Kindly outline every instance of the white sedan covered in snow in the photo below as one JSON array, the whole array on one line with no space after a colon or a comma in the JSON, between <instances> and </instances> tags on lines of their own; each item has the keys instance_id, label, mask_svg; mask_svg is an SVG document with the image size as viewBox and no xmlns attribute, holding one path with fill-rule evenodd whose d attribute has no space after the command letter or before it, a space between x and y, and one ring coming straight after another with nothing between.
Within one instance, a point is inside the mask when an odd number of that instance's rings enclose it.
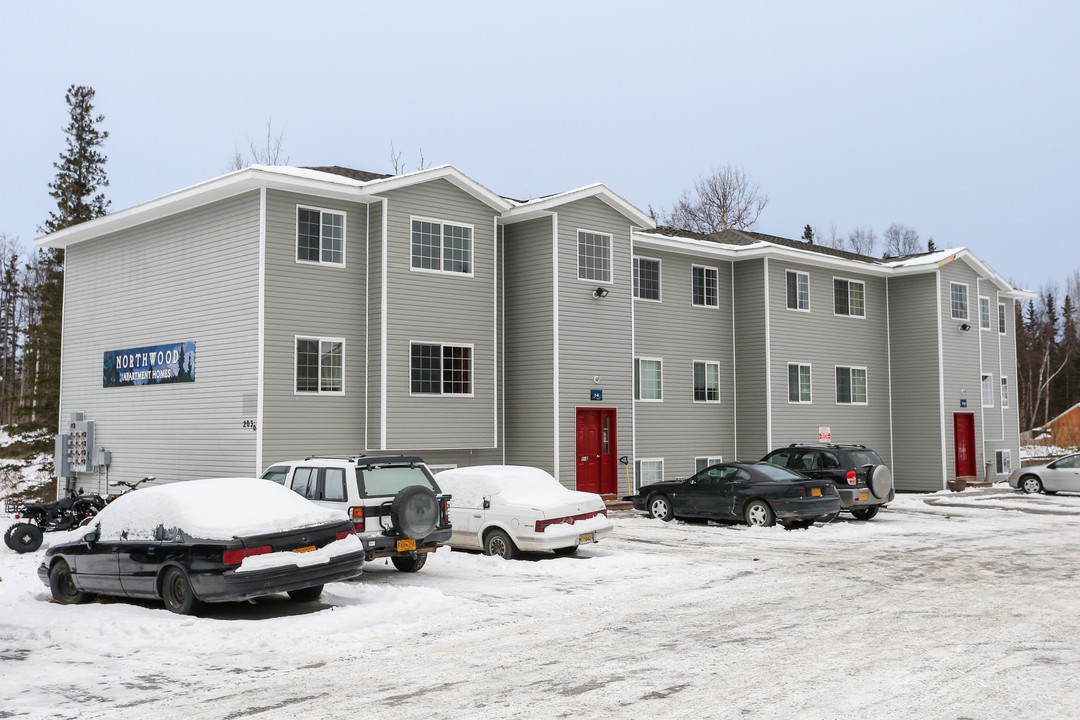
<instances>
[{"instance_id":1,"label":"white sedan covered in snow","mask_svg":"<svg viewBox=\"0 0 1080 720\"><path fill-rule=\"evenodd\" d=\"M581 544L596 542L614 529L606 514L606 507L599 495L569 490L548 473L537 468L516 466L478 466L448 470L438 473L437 480L443 491L453 494L448 508L453 530L450 542L451 548L481 550L486 554L512 559L520 552L552 551L560 555L572 555Z\"/></svg>"}]
</instances>

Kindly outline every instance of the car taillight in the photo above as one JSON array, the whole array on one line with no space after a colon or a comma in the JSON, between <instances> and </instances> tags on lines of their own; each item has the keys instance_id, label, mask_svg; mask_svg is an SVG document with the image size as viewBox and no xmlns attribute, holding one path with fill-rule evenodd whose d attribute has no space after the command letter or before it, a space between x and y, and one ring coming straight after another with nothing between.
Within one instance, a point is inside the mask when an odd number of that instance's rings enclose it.
<instances>
[{"instance_id":1,"label":"car taillight","mask_svg":"<svg viewBox=\"0 0 1080 720\"><path fill-rule=\"evenodd\" d=\"M802 497L806 497L806 490L805 486L797 485L791 487L787 494L789 496Z\"/></svg>"},{"instance_id":2,"label":"car taillight","mask_svg":"<svg viewBox=\"0 0 1080 720\"><path fill-rule=\"evenodd\" d=\"M349 512L350 518L356 532L364 532L366 525L364 511L364 507L350 507Z\"/></svg>"},{"instance_id":3,"label":"car taillight","mask_svg":"<svg viewBox=\"0 0 1080 720\"><path fill-rule=\"evenodd\" d=\"M604 510L577 515L543 520L536 520L534 528L535 532L542 532L549 526L564 523L572 525L576 522L593 518L602 515L606 516L606 507Z\"/></svg>"},{"instance_id":4,"label":"car taillight","mask_svg":"<svg viewBox=\"0 0 1080 720\"><path fill-rule=\"evenodd\" d=\"M251 556L271 553L272 549L270 545L251 548L246 548L235 550L228 550L223 553L223 562L227 565L236 565L241 563L244 558Z\"/></svg>"},{"instance_id":5,"label":"car taillight","mask_svg":"<svg viewBox=\"0 0 1080 720\"><path fill-rule=\"evenodd\" d=\"M449 508L448 501L443 501L442 505L443 517L443 524L448 527L451 525L449 513Z\"/></svg>"},{"instance_id":6,"label":"car taillight","mask_svg":"<svg viewBox=\"0 0 1080 720\"><path fill-rule=\"evenodd\" d=\"M855 470L849 470L846 474L846 478L849 485L857 485L857 476Z\"/></svg>"},{"instance_id":7,"label":"car taillight","mask_svg":"<svg viewBox=\"0 0 1080 720\"><path fill-rule=\"evenodd\" d=\"M341 540L355 534L353 531L346 531L344 532L339 532L336 536L335 540Z\"/></svg>"}]
</instances>

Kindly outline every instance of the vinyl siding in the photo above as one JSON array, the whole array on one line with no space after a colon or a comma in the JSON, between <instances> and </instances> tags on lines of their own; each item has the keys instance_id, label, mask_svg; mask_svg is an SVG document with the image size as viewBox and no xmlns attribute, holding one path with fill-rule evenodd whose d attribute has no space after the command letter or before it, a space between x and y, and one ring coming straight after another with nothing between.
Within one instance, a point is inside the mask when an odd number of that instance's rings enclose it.
<instances>
[{"instance_id":1,"label":"vinyl siding","mask_svg":"<svg viewBox=\"0 0 1080 720\"><path fill-rule=\"evenodd\" d=\"M733 334L731 263L656 250L640 245L635 255L661 260L661 301L634 300L634 317L636 356L663 359L663 402L636 402L636 453L638 457L663 457L666 480L695 474L695 457L722 457L726 460L735 460ZM720 403L694 402L694 361L718 362L720 372ZM719 307L693 306L691 267L695 265L717 268Z\"/></svg>"},{"instance_id":2,"label":"vinyl siding","mask_svg":"<svg viewBox=\"0 0 1080 720\"><path fill-rule=\"evenodd\" d=\"M504 294L509 300L505 317L505 403L512 411L506 415L506 462L512 464L539 467L551 473L555 470L554 443L554 299L553 276L553 218L546 217L505 227Z\"/></svg>"},{"instance_id":3,"label":"vinyl siding","mask_svg":"<svg viewBox=\"0 0 1080 720\"><path fill-rule=\"evenodd\" d=\"M893 470L896 489L904 491L935 491L943 488L941 423L936 282L935 274L890 278L889 285L894 451ZM945 432L952 433L950 424Z\"/></svg>"},{"instance_id":4,"label":"vinyl siding","mask_svg":"<svg viewBox=\"0 0 1080 720\"><path fill-rule=\"evenodd\" d=\"M387 375L388 396L387 449L408 451L493 448L496 442L495 389L495 259L494 213L489 207L445 180L436 180L388 193L388 318ZM473 396L410 396L410 342L464 345L473 345ZM473 225L472 257L473 277L411 270L411 217Z\"/></svg>"},{"instance_id":5,"label":"vinyl siding","mask_svg":"<svg viewBox=\"0 0 1080 720\"><path fill-rule=\"evenodd\" d=\"M632 288L630 228L627 219L594 197L561 206L558 210L559 250L559 464L557 476L566 487L576 487L576 408L614 408L616 412L616 455L633 457L632 405ZM578 279L578 229L612 235L612 285ZM603 402L590 402L590 389L603 390ZM599 285L609 290L608 298L598 299L592 295ZM625 471L620 467L620 490L625 482Z\"/></svg>"},{"instance_id":6,"label":"vinyl siding","mask_svg":"<svg viewBox=\"0 0 1080 720\"><path fill-rule=\"evenodd\" d=\"M1009 407L1004 409L1000 405L1000 380L997 381L998 416L1001 424L1001 439L988 439L986 445L987 456L993 463L996 459L995 451L999 449L1010 449L1013 469L1020 468L1020 429L1019 406L1017 392L1017 360L1014 315L1014 300L1004 298L998 295L994 307L993 333L998 350L999 374L1009 378ZM996 302L1004 302L1006 310L1006 334L1000 335L997 331L997 315ZM991 465L991 479L997 481L1005 480L1008 475L996 476L996 465Z\"/></svg>"},{"instance_id":7,"label":"vinyl siding","mask_svg":"<svg viewBox=\"0 0 1080 720\"><path fill-rule=\"evenodd\" d=\"M764 275L764 260L737 261L734 265L734 299L736 398L736 459L757 460L768 452L766 385L766 325Z\"/></svg>"},{"instance_id":8,"label":"vinyl siding","mask_svg":"<svg viewBox=\"0 0 1080 720\"><path fill-rule=\"evenodd\" d=\"M367 213L366 205L267 190L265 265L265 352L264 363L263 466L280 460L312 454L355 454L363 451L365 392L365 320L366 272L365 261ZM344 395L295 393L295 337L299 336L321 338L344 338ZM345 214L345 266L296 262L298 205Z\"/></svg>"},{"instance_id":9,"label":"vinyl siding","mask_svg":"<svg viewBox=\"0 0 1080 720\"><path fill-rule=\"evenodd\" d=\"M773 448L796 442L818 442L820 427L830 427L832 442L862 444L874 449L887 465L893 464L889 429L890 415L888 342L885 279L827 267L805 265L774 258L769 261L770 348L773 418ZM865 405L836 402L836 366L866 368L867 401ZM836 315L834 311L834 279L864 283L864 317ZM807 404L789 403L788 398L788 363L811 364L812 403ZM787 270L809 273L810 312L787 309L786 274Z\"/></svg>"},{"instance_id":10,"label":"vinyl siding","mask_svg":"<svg viewBox=\"0 0 1080 720\"><path fill-rule=\"evenodd\" d=\"M242 422L256 417L258 333L259 192L251 192L69 247L66 255L63 363L60 417L65 426L71 411L82 411L96 423L96 443L112 452L109 481L134 480L152 473L164 482L211 476L250 475L256 471L256 434ZM103 352L184 341L196 342L195 382L153 386L102 388ZM82 473L79 484L104 492L104 477Z\"/></svg>"}]
</instances>

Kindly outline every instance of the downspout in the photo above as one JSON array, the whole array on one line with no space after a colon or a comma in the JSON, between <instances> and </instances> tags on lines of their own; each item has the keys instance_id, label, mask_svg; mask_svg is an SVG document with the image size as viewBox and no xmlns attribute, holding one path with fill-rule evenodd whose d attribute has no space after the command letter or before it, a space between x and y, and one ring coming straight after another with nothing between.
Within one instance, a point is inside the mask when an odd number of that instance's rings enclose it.
<instances>
[{"instance_id":1,"label":"downspout","mask_svg":"<svg viewBox=\"0 0 1080 720\"><path fill-rule=\"evenodd\" d=\"M765 327L765 359L766 365L765 369L766 381L766 453L773 448L772 407L771 369L771 341L770 318L769 275L769 257L763 258L764 270Z\"/></svg>"},{"instance_id":2,"label":"downspout","mask_svg":"<svg viewBox=\"0 0 1080 720\"><path fill-rule=\"evenodd\" d=\"M366 203L365 208L365 233L364 302L364 426L363 448L366 450L370 449L369 419L370 395L370 361L369 357L370 313L370 298L369 294L370 282L370 246L371 242L370 227L370 203Z\"/></svg>"},{"instance_id":3,"label":"downspout","mask_svg":"<svg viewBox=\"0 0 1080 720\"><path fill-rule=\"evenodd\" d=\"M382 231L381 264L381 317L380 374L380 449L384 451L387 447L387 369L388 309L387 311L388 295L388 198L381 198L382 206L382 215L381 219Z\"/></svg>"},{"instance_id":4,"label":"downspout","mask_svg":"<svg viewBox=\"0 0 1080 720\"><path fill-rule=\"evenodd\" d=\"M885 277L885 300L886 298L885 309L887 344L888 399L889 413L889 427L890 459L894 477L896 473L896 460L894 444L893 419L893 407L892 386L893 382L891 360L891 312L889 288L891 278Z\"/></svg>"},{"instance_id":5,"label":"downspout","mask_svg":"<svg viewBox=\"0 0 1080 720\"><path fill-rule=\"evenodd\" d=\"M259 232L259 244L258 248L259 260L257 312L257 391L255 459L255 476L261 475L262 470L263 443L265 348L265 309L266 253L266 227L267 195L266 186L261 186L260 191Z\"/></svg>"},{"instance_id":6,"label":"downspout","mask_svg":"<svg viewBox=\"0 0 1080 720\"><path fill-rule=\"evenodd\" d=\"M942 490L947 489L947 463L946 452L947 448L946 433L944 374L944 355L943 340L942 297L941 274L939 268L935 273L935 287L936 295L939 374L939 399L941 454L942 478Z\"/></svg>"},{"instance_id":7,"label":"downspout","mask_svg":"<svg viewBox=\"0 0 1080 720\"><path fill-rule=\"evenodd\" d=\"M494 254L493 271L494 275L493 288L493 369L494 376L493 381L493 447L499 448L499 404L500 400L499 383L500 379L499 366L500 355L499 350L499 323L500 319L499 308L499 282L500 278L499 267L500 262L498 228L497 217L493 216L493 236Z\"/></svg>"},{"instance_id":8,"label":"downspout","mask_svg":"<svg viewBox=\"0 0 1080 720\"><path fill-rule=\"evenodd\" d=\"M556 480L560 480L560 399L559 395L560 377L559 356L560 352L559 307L559 246L558 213L551 212L553 246L552 250L553 274L553 341L552 345L553 357L553 426L554 476Z\"/></svg>"},{"instance_id":9,"label":"downspout","mask_svg":"<svg viewBox=\"0 0 1080 720\"><path fill-rule=\"evenodd\" d=\"M636 357L636 305L631 291L630 305L631 309L631 327L630 388L631 410L631 437L632 451L628 453L630 461L634 468L633 481L632 486L638 485L636 458L637 447L636 442L636 412L637 402L635 394L634 380ZM631 289L633 285L633 258L635 250L633 232L631 227L630 245ZM633 488L628 480L627 495L633 495ZM618 481L615 486L618 488Z\"/></svg>"},{"instance_id":10,"label":"downspout","mask_svg":"<svg viewBox=\"0 0 1080 720\"><path fill-rule=\"evenodd\" d=\"M733 435L734 447L732 459L736 459L739 457L738 452L737 413L738 415L737 386L737 357L736 344L737 342L735 316L735 284L734 261L730 261L731 288L731 309L730 313L732 329L732 371L733 389L732 393L733 421Z\"/></svg>"}]
</instances>

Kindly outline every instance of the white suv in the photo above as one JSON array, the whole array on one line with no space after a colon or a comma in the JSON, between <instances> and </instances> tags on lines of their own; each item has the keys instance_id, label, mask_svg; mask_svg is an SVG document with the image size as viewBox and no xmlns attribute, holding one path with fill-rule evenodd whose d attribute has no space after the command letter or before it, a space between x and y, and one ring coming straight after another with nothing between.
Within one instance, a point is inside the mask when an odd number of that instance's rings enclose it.
<instances>
[{"instance_id":1,"label":"white suv","mask_svg":"<svg viewBox=\"0 0 1080 720\"><path fill-rule=\"evenodd\" d=\"M416 573L425 563L428 553L449 541L452 531L447 508L451 495L442 493L430 472L418 456L365 456L312 456L299 460L276 463L265 471L261 477L283 485L321 506L340 509L347 513L366 549L366 560L389 556L397 570Z\"/></svg>"}]
</instances>

